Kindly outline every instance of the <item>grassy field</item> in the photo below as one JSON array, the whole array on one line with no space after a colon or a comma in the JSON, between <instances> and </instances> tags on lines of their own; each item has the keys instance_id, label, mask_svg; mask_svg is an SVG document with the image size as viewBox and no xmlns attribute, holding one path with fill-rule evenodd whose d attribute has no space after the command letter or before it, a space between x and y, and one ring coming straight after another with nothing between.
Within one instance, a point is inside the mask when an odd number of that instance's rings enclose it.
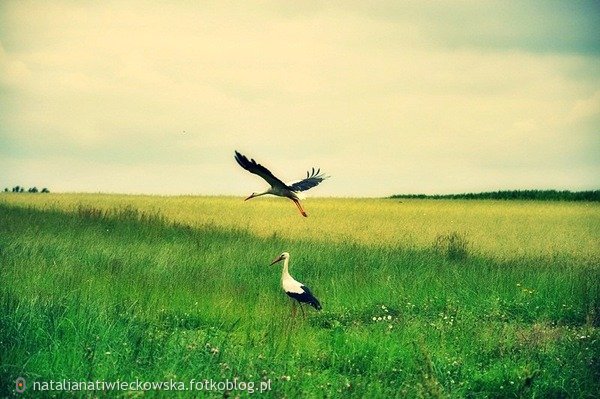
<instances>
[{"instance_id":1,"label":"grassy field","mask_svg":"<svg viewBox=\"0 0 600 399\"><path fill-rule=\"evenodd\" d=\"M301 218L291 201L260 199L245 203L238 197L174 197L56 194L1 194L0 199L0 396L16 396L13 383L19 375L29 381L70 380L139 381L237 380L255 382L272 380L268 397L597 397L600 392L600 205L593 203L354 199L315 199L304 202L309 218ZM269 266L270 261L284 250L291 253L291 274L309 285L324 307L321 313L307 308L308 318L290 319L290 302L279 286L281 265ZM162 397L165 391L112 391L109 396ZM168 396L190 397L190 391L175 391ZM205 396L224 397L224 392L204 392ZM240 390L231 392L231 397L249 395Z\"/></svg>"}]
</instances>

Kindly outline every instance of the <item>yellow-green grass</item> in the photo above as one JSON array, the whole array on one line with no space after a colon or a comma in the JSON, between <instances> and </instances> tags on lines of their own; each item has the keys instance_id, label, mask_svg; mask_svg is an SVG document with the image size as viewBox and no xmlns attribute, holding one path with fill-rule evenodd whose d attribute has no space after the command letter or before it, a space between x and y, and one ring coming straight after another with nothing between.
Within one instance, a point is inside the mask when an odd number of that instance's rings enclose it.
<instances>
[{"instance_id":1,"label":"yellow-green grass","mask_svg":"<svg viewBox=\"0 0 600 399\"><path fill-rule=\"evenodd\" d=\"M0 202L21 206L31 206L41 209L55 209L73 211L82 205L108 209L130 206L145 212L161 214L168 220L194 227L209 225L246 230L261 237L277 236L286 238L408 248L430 248L439 236L456 232L465 238L470 252L498 259L511 259L522 257L552 258L558 256L571 256L583 261L597 261L600 257L600 204L576 202L443 200L314 198L303 201L309 217L302 218L292 202L279 198L260 198L245 202L239 197L176 196L172 197L93 194L5 194L0 196Z\"/></svg>"},{"instance_id":2,"label":"yellow-green grass","mask_svg":"<svg viewBox=\"0 0 600 399\"><path fill-rule=\"evenodd\" d=\"M468 201L315 199L305 203L310 218L302 218L291 202L278 199L244 203L240 198L37 194L0 194L0 397L15 396L14 380L21 375L29 381L68 380L189 381L193 379L272 381L272 390L264 397L596 397L600 389L600 267L598 260L598 208L597 204ZM279 287L280 265L268 266L271 259L284 250L291 252L291 273L309 285L322 302L323 312L307 309L308 318L290 320L290 303ZM113 392L54 393L58 396L224 397L224 392Z\"/></svg>"}]
</instances>

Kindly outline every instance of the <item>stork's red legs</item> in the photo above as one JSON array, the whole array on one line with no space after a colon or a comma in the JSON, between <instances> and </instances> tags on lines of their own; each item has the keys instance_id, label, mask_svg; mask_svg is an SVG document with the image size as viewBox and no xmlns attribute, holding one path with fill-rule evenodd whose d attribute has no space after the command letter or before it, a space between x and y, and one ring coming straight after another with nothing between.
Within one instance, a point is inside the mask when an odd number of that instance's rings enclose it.
<instances>
[{"instance_id":1,"label":"stork's red legs","mask_svg":"<svg viewBox=\"0 0 600 399\"><path fill-rule=\"evenodd\" d=\"M306 217L308 216L304 210L303 209L299 201L295 199L292 199L298 208L302 216Z\"/></svg>"}]
</instances>

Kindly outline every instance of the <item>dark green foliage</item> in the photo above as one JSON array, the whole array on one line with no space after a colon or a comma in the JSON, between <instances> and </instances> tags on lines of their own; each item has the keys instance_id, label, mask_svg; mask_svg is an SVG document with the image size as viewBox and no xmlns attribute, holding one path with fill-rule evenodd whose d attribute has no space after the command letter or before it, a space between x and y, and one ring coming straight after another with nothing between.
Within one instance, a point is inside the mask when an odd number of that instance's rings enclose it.
<instances>
[{"instance_id":1,"label":"dark green foliage","mask_svg":"<svg viewBox=\"0 0 600 399\"><path fill-rule=\"evenodd\" d=\"M466 199L479 200L483 199L496 200L533 200L556 201L592 201L596 202L600 201L600 190L573 192L566 190L561 191L553 190L507 190L501 191L475 193L449 194L443 195L407 194L401 194L393 195L389 198L444 199Z\"/></svg>"},{"instance_id":2,"label":"dark green foliage","mask_svg":"<svg viewBox=\"0 0 600 399\"><path fill-rule=\"evenodd\" d=\"M462 235L456 232L437 236L434 243L434 249L441 254L446 256L450 260L456 261L466 259L468 254L468 242L464 235Z\"/></svg>"},{"instance_id":3,"label":"dark green foliage","mask_svg":"<svg viewBox=\"0 0 600 399\"><path fill-rule=\"evenodd\" d=\"M7 188L4 189L4 192L22 193L25 192L25 191L24 187L18 185L16 186L15 186L10 190ZM40 191L37 187L33 186L35 187L30 187L27 191L29 193L36 193L40 192L43 193L47 193L51 192L46 188L44 188Z\"/></svg>"}]
</instances>

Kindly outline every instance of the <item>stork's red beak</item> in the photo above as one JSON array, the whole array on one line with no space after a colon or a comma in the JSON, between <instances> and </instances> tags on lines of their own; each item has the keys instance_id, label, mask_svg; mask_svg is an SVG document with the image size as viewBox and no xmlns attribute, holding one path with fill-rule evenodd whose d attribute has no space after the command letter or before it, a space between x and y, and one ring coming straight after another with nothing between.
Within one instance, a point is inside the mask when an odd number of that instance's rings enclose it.
<instances>
[{"instance_id":1,"label":"stork's red beak","mask_svg":"<svg viewBox=\"0 0 600 399\"><path fill-rule=\"evenodd\" d=\"M272 265L282 260L283 258L280 256L279 256L273 260L270 265Z\"/></svg>"}]
</instances>

